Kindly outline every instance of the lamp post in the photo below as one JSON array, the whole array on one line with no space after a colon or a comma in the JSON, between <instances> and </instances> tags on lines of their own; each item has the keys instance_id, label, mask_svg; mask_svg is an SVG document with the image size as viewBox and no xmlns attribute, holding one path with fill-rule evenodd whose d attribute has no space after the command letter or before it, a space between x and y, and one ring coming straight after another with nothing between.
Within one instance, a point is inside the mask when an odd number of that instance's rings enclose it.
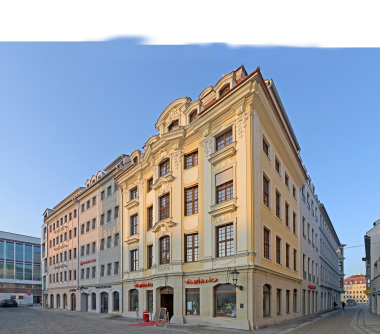
<instances>
[{"instance_id":1,"label":"lamp post","mask_svg":"<svg viewBox=\"0 0 380 334\"><path fill-rule=\"evenodd\" d=\"M243 287L242 286L237 284L239 275L240 274L237 270L236 267L230 274L232 275L232 279L234 286L238 288L241 292L243 289Z\"/></svg>"}]
</instances>

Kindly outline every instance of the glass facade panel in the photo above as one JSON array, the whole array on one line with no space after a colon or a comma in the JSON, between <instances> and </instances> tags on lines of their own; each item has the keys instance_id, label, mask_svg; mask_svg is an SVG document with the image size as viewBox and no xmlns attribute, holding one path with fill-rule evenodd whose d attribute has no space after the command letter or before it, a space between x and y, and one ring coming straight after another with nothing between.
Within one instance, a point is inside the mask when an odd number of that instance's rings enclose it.
<instances>
[{"instance_id":1,"label":"glass facade panel","mask_svg":"<svg viewBox=\"0 0 380 334\"><path fill-rule=\"evenodd\" d=\"M4 259L4 241L0 241L0 260L3 259Z\"/></svg>"},{"instance_id":2,"label":"glass facade panel","mask_svg":"<svg viewBox=\"0 0 380 334\"><path fill-rule=\"evenodd\" d=\"M30 264L25 264L25 275L24 279L27 280L32 280L32 265Z\"/></svg>"},{"instance_id":3,"label":"glass facade panel","mask_svg":"<svg viewBox=\"0 0 380 334\"><path fill-rule=\"evenodd\" d=\"M23 278L23 264L18 262L16 262L15 267L15 273L16 277L14 278L22 280Z\"/></svg>"},{"instance_id":4,"label":"glass facade panel","mask_svg":"<svg viewBox=\"0 0 380 334\"><path fill-rule=\"evenodd\" d=\"M38 264L38 266L34 264L33 267L33 280L41 280L40 266Z\"/></svg>"},{"instance_id":5,"label":"glass facade panel","mask_svg":"<svg viewBox=\"0 0 380 334\"><path fill-rule=\"evenodd\" d=\"M9 260L14 260L14 243L12 242L6 242L6 259Z\"/></svg>"},{"instance_id":6,"label":"glass facade panel","mask_svg":"<svg viewBox=\"0 0 380 334\"><path fill-rule=\"evenodd\" d=\"M41 263L41 251L40 247L38 247L34 246L33 249L33 262L36 263Z\"/></svg>"},{"instance_id":7,"label":"glass facade panel","mask_svg":"<svg viewBox=\"0 0 380 334\"><path fill-rule=\"evenodd\" d=\"M32 262L32 246L28 245L25 245L25 261L30 262Z\"/></svg>"},{"instance_id":8,"label":"glass facade panel","mask_svg":"<svg viewBox=\"0 0 380 334\"><path fill-rule=\"evenodd\" d=\"M19 261L23 261L24 259L23 248L23 244L16 244L16 260Z\"/></svg>"},{"instance_id":9,"label":"glass facade panel","mask_svg":"<svg viewBox=\"0 0 380 334\"><path fill-rule=\"evenodd\" d=\"M0 261L0 279L4 278L4 261L3 263L1 259Z\"/></svg>"},{"instance_id":10,"label":"glass facade panel","mask_svg":"<svg viewBox=\"0 0 380 334\"><path fill-rule=\"evenodd\" d=\"M9 279L14 279L14 263L6 263L6 277L4 278Z\"/></svg>"}]
</instances>

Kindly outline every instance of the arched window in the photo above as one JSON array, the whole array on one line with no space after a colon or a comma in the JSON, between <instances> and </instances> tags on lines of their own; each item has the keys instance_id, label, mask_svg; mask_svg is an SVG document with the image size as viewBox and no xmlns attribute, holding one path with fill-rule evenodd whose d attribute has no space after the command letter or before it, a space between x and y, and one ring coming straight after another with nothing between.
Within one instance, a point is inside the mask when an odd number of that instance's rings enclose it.
<instances>
[{"instance_id":1,"label":"arched window","mask_svg":"<svg viewBox=\"0 0 380 334\"><path fill-rule=\"evenodd\" d=\"M137 164L138 162L138 157L134 157L133 160L133 164Z\"/></svg>"},{"instance_id":2,"label":"arched window","mask_svg":"<svg viewBox=\"0 0 380 334\"><path fill-rule=\"evenodd\" d=\"M170 237L168 236L162 236L164 237L160 238L160 264L165 264L170 263Z\"/></svg>"},{"instance_id":3,"label":"arched window","mask_svg":"<svg viewBox=\"0 0 380 334\"><path fill-rule=\"evenodd\" d=\"M178 119L173 121L172 122L169 126L168 129L169 132L173 130L173 128L179 126L179 121Z\"/></svg>"},{"instance_id":4,"label":"arched window","mask_svg":"<svg viewBox=\"0 0 380 334\"><path fill-rule=\"evenodd\" d=\"M230 89L230 84L226 84L226 85L222 87L219 91L219 97L221 97L227 93Z\"/></svg>"},{"instance_id":5,"label":"arched window","mask_svg":"<svg viewBox=\"0 0 380 334\"><path fill-rule=\"evenodd\" d=\"M67 309L67 294L63 294L63 308L66 309Z\"/></svg>"},{"instance_id":6,"label":"arched window","mask_svg":"<svg viewBox=\"0 0 380 334\"><path fill-rule=\"evenodd\" d=\"M263 288L263 316L265 317L270 316L271 310L270 299L271 301L271 289L270 285L266 284L265 284Z\"/></svg>"},{"instance_id":7,"label":"arched window","mask_svg":"<svg viewBox=\"0 0 380 334\"><path fill-rule=\"evenodd\" d=\"M119 311L119 292L115 291L113 294L113 311Z\"/></svg>"},{"instance_id":8,"label":"arched window","mask_svg":"<svg viewBox=\"0 0 380 334\"><path fill-rule=\"evenodd\" d=\"M93 292L91 295L91 306L92 310L96 310L96 293Z\"/></svg>"},{"instance_id":9,"label":"arched window","mask_svg":"<svg viewBox=\"0 0 380 334\"><path fill-rule=\"evenodd\" d=\"M191 123L196 119L197 115L197 110L195 110L191 112L189 116L189 124Z\"/></svg>"},{"instance_id":10,"label":"arched window","mask_svg":"<svg viewBox=\"0 0 380 334\"><path fill-rule=\"evenodd\" d=\"M138 311L138 291L137 289L133 289L129 291L129 310L132 311Z\"/></svg>"},{"instance_id":11,"label":"arched window","mask_svg":"<svg viewBox=\"0 0 380 334\"><path fill-rule=\"evenodd\" d=\"M222 284L215 287L215 317L236 317L236 286L229 284Z\"/></svg>"},{"instance_id":12,"label":"arched window","mask_svg":"<svg viewBox=\"0 0 380 334\"><path fill-rule=\"evenodd\" d=\"M60 308L60 296L58 293L56 296L56 307L59 308Z\"/></svg>"}]
</instances>

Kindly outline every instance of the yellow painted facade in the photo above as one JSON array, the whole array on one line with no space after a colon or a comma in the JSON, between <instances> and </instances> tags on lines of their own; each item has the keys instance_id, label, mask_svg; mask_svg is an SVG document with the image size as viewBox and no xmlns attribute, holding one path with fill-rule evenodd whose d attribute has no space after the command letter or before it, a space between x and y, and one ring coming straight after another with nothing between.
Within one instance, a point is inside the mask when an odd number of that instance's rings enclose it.
<instances>
[{"instance_id":1,"label":"yellow painted facade","mask_svg":"<svg viewBox=\"0 0 380 334\"><path fill-rule=\"evenodd\" d=\"M143 148L144 152L137 150L129 155L134 164L116 178L123 193L123 247L122 251L123 315L134 317L137 311L149 309L156 314L161 307L167 307L173 323L200 323L233 328L254 329L301 316L300 309L301 274L300 265L300 222L298 191L306 181L306 175L298 154L299 147L272 81L263 79L258 68L248 76L243 66L218 80L217 84L203 90L196 102L187 97L175 100L161 114L155 125L159 133L149 138ZM237 284L242 290L232 285L231 271L236 268L240 273ZM197 198L192 192L191 205L186 199L190 188L197 192ZM197 151L197 163L193 155L189 168L189 155ZM268 192L264 188L264 176L268 182ZM149 218L149 209L153 206L153 218ZM190 239L192 248L186 247Z\"/></svg>"}]
</instances>

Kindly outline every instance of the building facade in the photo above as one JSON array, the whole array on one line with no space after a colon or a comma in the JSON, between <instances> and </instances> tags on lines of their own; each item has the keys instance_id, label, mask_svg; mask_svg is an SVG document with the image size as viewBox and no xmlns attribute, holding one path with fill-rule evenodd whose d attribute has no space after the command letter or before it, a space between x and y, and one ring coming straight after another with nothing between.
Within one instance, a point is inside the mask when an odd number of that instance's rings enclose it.
<instances>
[{"instance_id":1,"label":"building facade","mask_svg":"<svg viewBox=\"0 0 380 334\"><path fill-rule=\"evenodd\" d=\"M345 293L341 297L341 302L353 301L359 304L368 304L368 297L365 293L366 287L366 280L365 275L359 273L353 275L349 277L344 280L344 287Z\"/></svg>"},{"instance_id":2,"label":"building facade","mask_svg":"<svg viewBox=\"0 0 380 334\"><path fill-rule=\"evenodd\" d=\"M121 155L105 168L104 172L100 171L85 182L87 186L77 189L52 209L47 209L44 214L44 223L42 227L42 246L47 249L46 255L43 259L44 275L44 306L49 308L66 309L73 311L89 311L101 313L120 312L121 298L122 299L120 258L121 254L120 236L122 227L120 214L121 198L121 193L113 177L130 164L128 156Z\"/></svg>"},{"instance_id":3,"label":"building facade","mask_svg":"<svg viewBox=\"0 0 380 334\"><path fill-rule=\"evenodd\" d=\"M243 66L222 78L218 83L203 90L196 102L186 98L177 99L164 110L156 123L159 134L149 138L144 147L144 154L137 150L130 155L134 165L116 177L123 192L123 265L124 315L134 317L137 310L147 309L156 314L161 307L167 308L173 323L198 323L235 328L252 329L269 325L300 316L300 295L301 287L299 205L298 191L308 179L299 156L299 145L272 80L263 80L259 68L248 76ZM240 274L237 284L233 284L231 273L236 268Z\"/></svg>"},{"instance_id":4,"label":"building facade","mask_svg":"<svg viewBox=\"0 0 380 334\"><path fill-rule=\"evenodd\" d=\"M12 233L0 231L0 300L10 298L14 299L20 304L27 304L40 303L42 296L41 265L41 247L39 238Z\"/></svg>"}]
</instances>

